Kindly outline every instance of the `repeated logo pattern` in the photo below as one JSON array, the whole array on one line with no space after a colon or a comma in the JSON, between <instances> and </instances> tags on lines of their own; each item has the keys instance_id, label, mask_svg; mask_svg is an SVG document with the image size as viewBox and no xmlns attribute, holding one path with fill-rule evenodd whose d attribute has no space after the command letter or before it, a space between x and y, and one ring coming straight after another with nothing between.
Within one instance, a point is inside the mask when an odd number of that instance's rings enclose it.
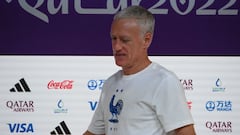
<instances>
[{"instance_id":1,"label":"repeated logo pattern","mask_svg":"<svg viewBox=\"0 0 240 135\"><path fill-rule=\"evenodd\" d=\"M221 114L226 113L230 113L234 111L235 107L235 102L230 98L226 98L219 96L220 95L224 95L227 89L224 79L219 77L209 83L208 92L213 95L218 94L218 98L210 99L206 99L202 100L197 103L196 100L192 100L192 98L187 98L187 104L190 110L191 111L195 111L195 107L196 103L201 105L203 109L204 113L209 114L219 115L219 119L214 119L203 121L199 124L201 124L205 127L206 131L216 133L226 133L230 134L234 132L235 123L230 119L221 119ZM35 92L35 90L31 87L31 80L26 80L25 78L21 78L15 85L14 83L12 88L5 90L13 94L19 95L18 93L24 93L20 94L19 99L7 99L4 101L7 111L11 113L27 115L34 114L38 104L35 100L31 99L27 99L27 97L22 98L21 95L31 92ZM58 93L65 92L71 90L75 88L81 90L78 80L73 80L63 79L62 81L58 81L52 80L45 83L45 90L51 93ZM118 95L125 91L122 89L116 89L110 100L109 105L109 111L112 115L107 120L114 125L119 122L119 117L124 107L124 101ZM37 128L37 124L32 122L13 121L5 122L5 126L8 127L10 134L22 133L29 134L38 132ZM52 110L49 111L53 114L60 117L70 115L71 109L65 99L59 97L53 104ZM105 79L90 79L85 81L85 91L94 94L98 92L100 93L103 87ZM180 82L183 86L186 95L194 94L195 91L200 92L196 85L197 80L190 78L186 78L184 79L180 79ZM68 127L64 120L52 130L51 128L47 131L52 135L71 135L71 128ZM86 104L90 107L83 111L94 112L98 105L98 100L88 98L85 103L80 104ZM117 132L117 128L113 126L109 129Z\"/></svg>"},{"instance_id":2,"label":"repeated logo pattern","mask_svg":"<svg viewBox=\"0 0 240 135\"><path fill-rule=\"evenodd\" d=\"M26 82L24 79L25 78L23 78L19 80L20 82L21 83L16 83L14 88L12 88L11 87L10 92L30 92L31 91Z\"/></svg>"},{"instance_id":3,"label":"repeated logo pattern","mask_svg":"<svg viewBox=\"0 0 240 135\"><path fill-rule=\"evenodd\" d=\"M71 133L69 129L64 121L60 122L60 125L55 128L56 129L49 133L52 135L71 135Z\"/></svg>"}]
</instances>

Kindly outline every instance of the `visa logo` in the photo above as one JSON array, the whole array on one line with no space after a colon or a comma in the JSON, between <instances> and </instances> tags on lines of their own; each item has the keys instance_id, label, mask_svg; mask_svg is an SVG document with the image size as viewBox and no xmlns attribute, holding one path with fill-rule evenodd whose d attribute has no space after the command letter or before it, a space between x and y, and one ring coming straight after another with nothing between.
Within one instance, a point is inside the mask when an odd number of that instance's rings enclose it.
<instances>
[{"instance_id":1,"label":"visa logo","mask_svg":"<svg viewBox=\"0 0 240 135\"><path fill-rule=\"evenodd\" d=\"M98 102L96 101L88 101L89 104L92 111L94 111L96 109Z\"/></svg>"},{"instance_id":2,"label":"visa logo","mask_svg":"<svg viewBox=\"0 0 240 135\"><path fill-rule=\"evenodd\" d=\"M8 123L9 127L11 133L25 133L34 132L33 125L32 123L27 124L29 123L13 123L15 124Z\"/></svg>"}]
</instances>

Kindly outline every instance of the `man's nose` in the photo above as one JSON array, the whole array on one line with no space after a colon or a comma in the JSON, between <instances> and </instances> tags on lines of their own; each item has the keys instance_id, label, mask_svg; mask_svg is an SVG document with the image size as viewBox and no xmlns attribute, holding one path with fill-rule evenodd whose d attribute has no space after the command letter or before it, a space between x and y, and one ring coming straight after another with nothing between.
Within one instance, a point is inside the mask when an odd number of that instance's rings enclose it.
<instances>
[{"instance_id":1,"label":"man's nose","mask_svg":"<svg viewBox=\"0 0 240 135\"><path fill-rule=\"evenodd\" d=\"M112 46L114 51L118 51L122 49L122 45L120 41L119 40L115 40L117 41L113 42Z\"/></svg>"}]
</instances>

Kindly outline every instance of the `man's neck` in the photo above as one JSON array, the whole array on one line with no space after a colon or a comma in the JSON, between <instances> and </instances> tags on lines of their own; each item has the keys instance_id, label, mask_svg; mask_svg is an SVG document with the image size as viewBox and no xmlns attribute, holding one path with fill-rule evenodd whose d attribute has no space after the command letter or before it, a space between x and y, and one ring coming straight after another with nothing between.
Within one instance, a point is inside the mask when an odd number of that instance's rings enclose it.
<instances>
[{"instance_id":1,"label":"man's neck","mask_svg":"<svg viewBox=\"0 0 240 135\"><path fill-rule=\"evenodd\" d=\"M145 60L140 63L134 65L130 67L123 68L123 74L125 75L129 75L134 74L141 71L146 68L146 67L152 63L149 59L147 59Z\"/></svg>"}]
</instances>

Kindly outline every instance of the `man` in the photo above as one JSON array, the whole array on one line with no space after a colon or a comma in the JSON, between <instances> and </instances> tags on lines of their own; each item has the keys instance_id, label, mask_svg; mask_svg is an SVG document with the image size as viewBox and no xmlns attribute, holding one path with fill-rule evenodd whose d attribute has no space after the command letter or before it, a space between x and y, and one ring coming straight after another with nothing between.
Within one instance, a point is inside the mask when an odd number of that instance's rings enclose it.
<instances>
[{"instance_id":1,"label":"man","mask_svg":"<svg viewBox=\"0 0 240 135\"><path fill-rule=\"evenodd\" d=\"M116 65L122 67L122 69L114 74L105 81L98 105L88 129L83 135L171 135L195 135L193 124L193 120L188 108L184 92L178 78L174 74L158 64L151 61L148 57L148 49L151 43L153 36L155 20L152 14L144 8L139 6L131 6L121 11L115 15L112 24L110 33L112 41L112 47Z\"/></svg>"}]
</instances>

